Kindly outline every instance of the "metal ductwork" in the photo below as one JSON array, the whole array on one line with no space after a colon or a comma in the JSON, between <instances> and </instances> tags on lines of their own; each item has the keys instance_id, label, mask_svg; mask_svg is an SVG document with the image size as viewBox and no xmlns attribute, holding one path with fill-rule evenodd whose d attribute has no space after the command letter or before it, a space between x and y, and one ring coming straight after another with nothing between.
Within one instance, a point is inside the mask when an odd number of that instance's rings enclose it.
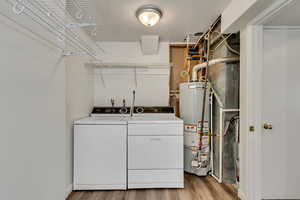
<instances>
[{"instance_id":1,"label":"metal ductwork","mask_svg":"<svg viewBox=\"0 0 300 200\"><path fill-rule=\"evenodd\" d=\"M208 66L209 66L222 63L239 62L240 58L238 57L230 57L226 58L219 58L212 60L209 61ZM201 69L206 68L207 64L207 62L199 64L195 66L194 67L192 73L192 81L198 81L197 73L198 75L198 73Z\"/></svg>"}]
</instances>

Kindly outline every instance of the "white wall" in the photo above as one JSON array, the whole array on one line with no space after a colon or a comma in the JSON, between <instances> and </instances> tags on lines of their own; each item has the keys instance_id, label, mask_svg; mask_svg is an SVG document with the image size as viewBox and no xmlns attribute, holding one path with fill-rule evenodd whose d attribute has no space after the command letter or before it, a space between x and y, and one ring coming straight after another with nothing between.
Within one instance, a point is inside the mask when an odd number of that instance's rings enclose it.
<instances>
[{"instance_id":1,"label":"white wall","mask_svg":"<svg viewBox=\"0 0 300 200\"><path fill-rule=\"evenodd\" d=\"M103 70L102 75L105 83L105 87L101 79L100 69L96 69L95 86L95 106L110 106L110 100L111 98L115 99L117 107L118 106L122 105L122 100L125 99L126 101L126 105L130 106L132 99L132 91L136 89L136 105L147 106L168 106L169 102L169 77L170 73L169 68L162 69L145 68L141 69L136 69L136 81L135 78L135 74L134 69L117 69Z\"/></svg>"},{"instance_id":2,"label":"white wall","mask_svg":"<svg viewBox=\"0 0 300 200\"><path fill-rule=\"evenodd\" d=\"M54 45L64 45L42 28L23 15L16 15L11 12L11 7L3 1L0 5L0 28L1 32L0 61L0 86L1 96L0 101L1 119L2 123L0 129L1 136L0 145L0 190L1 198L8 200L22 199L27 200L62 200L72 189L72 180L73 158L72 154L73 132L72 124L73 120L89 115L94 103L94 69L83 64L91 60L88 56L70 57L66 58L61 56L62 51ZM84 37L82 30L79 34Z\"/></svg>"},{"instance_id":3,"label":"white wall","mask_svg":"<svg viewBox=\"0 0 300 200\"><path fill-rule=\"evenodd\" d=\"M169 63L169 47L168 43L161 43L159 49L158 55L148 55L144 56L141 51L139 42L113 42L109 43L101 43L101 45L104 49L106 53L101 56L102 61L108 66L111 66L115 68L99 68L95 69L95 106L110 106L110 99L112 98L116 100L116 105L122 105L122 99L126 100L127 107L130 105L132 97L132 90L136 90L136 105L149 106L167 106L169 103L169 78L170 74ZM136 73L134 68L126 68L125 65L134 67L137 66Z\"/></svg>"},{"instance_id":4,"label":"white wall","mask_svg":"<svg viewBox=\"0 0 300 200\"><path fill-rule=\"evenodd\" d=\"M143 55L141 50L140 43L141 42L101 42L98 44L102 46L105 51L105 52L100 54L101 60L105 63L131 63L135 64L137 63L160 64L168 64L169 62L169 43L165 42L160 42L158 53L155 55Z\"/></svg>"},{"instance_id":5,"label":"white wall","mask_svg":"<svg viewBox=\"0 0 300 200\"><path fill-rule=\"evenodd\" d=\"M65 192L66 196L72 191L73 177L73 122L80 118L87 117L90 113L94 105L94 69L92 66L85 64L95 59L90 56L86 55L81 55L79 56L71 56L65 58L66 78L66 133L65 137L66 141L65 146L66 153L65 182ZM95 43L91 39L89 34L91 28L85 28L86 31L83 31L83 29L77 28L72 30L80 37L80 39L99 54L100 49L96 47ZM88 13L93 17L96 11L94 4L96 2L91 2L87 5ZM77 13L77 8L72 4L67 7L74 17L76 11ZM75 50L68 43L66 49ZM86 22L88 16L84 16L81 22Z\"/></svg>"},{"instance_id":6,"label":"white wall","mask_svg":"<svg viewBox=\"0 0 300 200\"><path fill-rule=\"evenodd\" d=\"M222 32L237 32L245 28L246 26L251 20L265 9L269 7L271 4L282 1L287 1L285 0L232 0L231 2L222 13Z\"/></svg>"},{"instance_id":7,"label":"white wall","mask_svg":"<svg viewBox=\"0 0 300 200\"><path fill-rule=\"evenodd\" d=\"M57 49L44 42L18 26L14 23L1 15L0 18L0 28L1 32L0 43L0 89L1 93L0 102L0 118L1 122L0 131L0 189L1 199L10 200L64 200L65 164L65 74L64 62L60 56L61 52ZM10 13L11 9L3 0L0 4L0 13L6 13L15 19L18 17ZM24 16L20 17L22 24L28 24L31 28L35 28L34 24L30 24ZM40 32L45 38L49 38L46 33Z\"/></svg>"},{"instance_id":8,"label":"white wall","mask_svg":"<svg viewBox=\"0 0 300 200\"><path fill-rule=\"evenodd\" d=\"M73 121L86 116L90 113L94 104L94 70L91 66L86 66L84 63L88 62L90 58L87 56L78 56L74 57L69 57L65 59L66 69L66 147L66 179L65 188L66 196L72 188L73 178Z\"/></svg>"}]
</instances>

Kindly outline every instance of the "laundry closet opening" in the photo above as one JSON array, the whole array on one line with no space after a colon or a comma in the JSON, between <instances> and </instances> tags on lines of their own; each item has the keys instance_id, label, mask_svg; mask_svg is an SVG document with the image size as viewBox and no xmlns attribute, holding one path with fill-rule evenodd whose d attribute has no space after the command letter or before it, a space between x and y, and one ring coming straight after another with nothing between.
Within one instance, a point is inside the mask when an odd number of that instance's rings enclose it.
<instances>
[{"instance_id":1,"label":"laundry closet opening","mask_svg":"<svg viewBox=\"0 0 300 200\"><path fill-rule=\"evenodd\" d=\"M299 180L300 161L298 157L300 136L298 123L300 118L299 74L300 28L300 0L221 0L215 1L205 0L155 0L151 1L121 0L0 0L0 53L1 123L0 158L1 162L0 187L1 199L10 200L174 200L221 200L300 199Z\"/></svg>"},{"instance_id":2,"label":"laundry closet opening","mask_svg":"<svg viewBox=\"0 0 300 200\"><path fill-rule=\"evenodd\" d=\"M219 16L209 27L206 31L187 34L180 43L173 43L159 42L159 36L142 36L140 44L101 43L102 48L111 50L123 62L117 62L108 56L106 63L90 63L95 69L95 93L93 110L88 118L81 119L74 122L74 166L73 193L69 196L69 200L78 199L83 200L100 198L116 199L120 198L133 199L149 198L178 199L238 199L239 177L239 143L240 139L239 126L239 56L240 42L239 33L221 34L221 19ZM132 55L124 58L124 48L131 52L140 51L150 55L144 56L135 54L135 64L130 60ZM107 136L96 133L112 133ZM99 156L101 160L95 160L95 156ZM110 152L111 156L107 156L105 152Z\"/></svg>"}]
</instances>

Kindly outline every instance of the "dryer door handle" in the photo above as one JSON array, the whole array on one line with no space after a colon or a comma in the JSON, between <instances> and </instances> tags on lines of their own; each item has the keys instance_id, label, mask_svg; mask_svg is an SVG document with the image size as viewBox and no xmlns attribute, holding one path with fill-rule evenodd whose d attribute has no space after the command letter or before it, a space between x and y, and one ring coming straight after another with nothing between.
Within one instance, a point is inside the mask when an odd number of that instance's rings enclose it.
<instances>
[{"instance_id":1,"label":"dryer door handle","mask_svg":"<svg viewBox=\"0 0 300 200\"><path fill-rule=\"evenodd\" d=\"M156 138L150 138L150 141L161 141L162 139L163 138L159 138L155 137Z\"/></svg>"}]
</instances>

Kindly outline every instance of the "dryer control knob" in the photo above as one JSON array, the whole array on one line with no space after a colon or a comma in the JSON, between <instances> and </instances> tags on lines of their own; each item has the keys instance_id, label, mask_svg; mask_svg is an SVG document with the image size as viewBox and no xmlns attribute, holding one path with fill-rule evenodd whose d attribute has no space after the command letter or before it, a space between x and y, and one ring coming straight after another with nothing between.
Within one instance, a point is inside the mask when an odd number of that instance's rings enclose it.
<instances>
[{"instance_id":1,"label":"dryer control knob","mask_svg":"<svg viewBox=\"0 0 300 200\"><path fill-rule=\"evenodd\" d=\"M142 107L138 107L137 109L136 107L136 112L139 113L143 113L144 112L144 108Z\"/></svg>"}]
</instances>

